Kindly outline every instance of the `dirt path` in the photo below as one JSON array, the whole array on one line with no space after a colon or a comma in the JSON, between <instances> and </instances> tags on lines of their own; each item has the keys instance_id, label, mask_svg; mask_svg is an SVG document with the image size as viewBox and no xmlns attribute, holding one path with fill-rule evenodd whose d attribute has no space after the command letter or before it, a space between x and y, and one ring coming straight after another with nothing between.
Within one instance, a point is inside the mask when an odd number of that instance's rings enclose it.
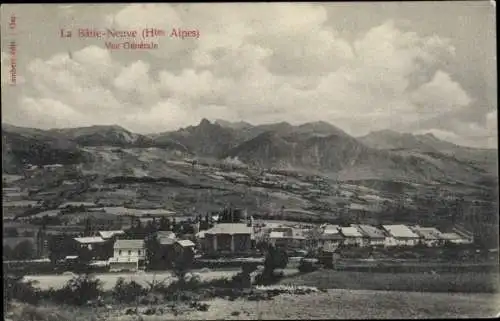
<instances>
[{"instance_id":1,"label":"dirt path","mask_svg":"<svg viewBox=\"0 0 500 321\"><path fill-rule=\"evenodd\" d=\"M165 271L161 271L156 273L152 272L124 273L106 273L94 274L94 276L102 281L104 290L111 290L117 282L118 278L122 277L127 281L135 281L146 286L146 282L150 282L154 280L166 280L167 283L174 278L171 272ZM35 287L46 290L52 287L55 289L63 287L72 277L71 275L31 275L23 277L26 281L36 281ZM192 273L198 273L202 280L209 280L224 277L230 277L240 271L238 268L233 270L220 270L204 271L196 270Z\"/></svg>"}]
</instances>

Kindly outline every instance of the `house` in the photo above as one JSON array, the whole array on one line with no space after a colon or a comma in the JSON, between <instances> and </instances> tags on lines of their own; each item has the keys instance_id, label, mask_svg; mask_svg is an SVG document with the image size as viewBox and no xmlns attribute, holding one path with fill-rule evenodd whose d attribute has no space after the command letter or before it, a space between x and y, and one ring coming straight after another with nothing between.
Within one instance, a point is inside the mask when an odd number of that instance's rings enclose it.
<instances>
[{"instance_id":1,"label":"house","mask_svg":"<svg viewBox=\"0 0 500 321\"><path fill-rule=\"evenodd\" d=\"M340 234L344 237L343 244L349 246L361 246L365 245L365 240L363 236L358 230L356 227L351 226L349 227L341 227L339 228L340 232Z\"/></svg>"},{"instance_id":2,"label":"house","mask_svg":"<svg viewBox=\"0 0 500 321\"><path fill-rule=\"evenodd\" d=\"M77 249L84 249L88 250L91 254L92 259L98 260L102 259L103 260L107 260L112 254L111 246L111 242L109 242L100 237L78 237L73 239L77 242Z\"/></svg>"},{"instance_id":3,"label":"house","mask_svg":"<svg viewBox=\"0 0 500 321\"><path fill-rule=\"evenodd\" d=\"M319 229L315 229L311 230L311 238L313 241L311 245L314 247L321 247L327 244L331 244L336 246L342 243L344 238L340 233L339 225L324 224L319 227Z\"/></svg>"},{"instance_id":4,"label":"house","mask_svg":"<svg viewBox=\"0 0 500 321\"><path fill-rule=\"evenodd\" d=\"M272 245L288 250L301 249L306 246L306 242L305 231L301 229L289 227L277 227L269 230L268 241Z\"/></svg>"},{"instance_id":5,"label":"house","mask_svg":"<svg viewBox=\"0 0 500 321\"><path fill-rule=\"evenodd\" d=\"M420 236L422 242L426 245L430 247L434 247L443 245L444 243L443 237L441 232L435 228L429 227L423 227L417 226L413 228L413 230L416 234Z\"/></svg>"},{"instance_id":6,"label":"house","mask_svg":"<svg viewBox=\"0 0 500 321\"><path fill-rule=\"evenodd\" d=\"M340 226L339 225L325 224L326 225L322 226L323 232L325 234L338 234Z\"/></svg>"},{"instance_id":7,"label":"house","mask_svg":"<svg viewBox=\"0 0 500 321\"><path fill-rule=\"evenodd\" d=\"M195 243L189 240L178 240L173 244L175 259L182 259L183 262L190 263L194 260L195 250Z\"/></svg>"},{"instance_id":8,"label":"house","mask_svg":"<svg viewBox=\"0 0 500 321\"><path fill-rule=\"evenodd\" d=\"M324 245L338 246L344 242L344 236L339 232L335 233L325 233L320 235L318 241L317 245L321 247L326 246Z\"/></svg>"},{"instance_id":9,"label":"house","mask_svg":"<svg viewBox=\"0 0 500 321\"><path fill-rule=\"evenodd\" d=\"M414 233L411 229L405 225L383 225L384 230L387 232L388 236L386 239L386 246L412 246L417 245L420 241L420 236Z\"/></svg>"},{"instance_id":10,"label":"house","mask_svg":"<svg viewBox=\"0 0 500 321\"><path fill-rule=\"evenodd\" d=\"M468 244L470 243L469 240L468 240L461 236L456 233L452 232L450 233L441 233L441 238L443 242L449 242L455 244Z\"/></svg>"},{"instance_id":11,"label":"house","mask_svg":"<svg viewBox=\"0 0 500 321\"><path fill-rule=\"evenodd\" d=\"M340 258L340 254L338 252L339 247L336 245L330 243L322 246L319 253L319 262L327 267L333 267L336 261Z\"/></svg>"},{"instance_id":12,"label":"house","mask_svg":"<svg viewBox=\"0 0 500 321\"><path fill-rule=\"evenodd\" d=\"M370 225L361 224L357 225L356 226L361 233L365 238L367 243L372 246L383 246L385 245L386 235L383 230L382 230Z\"/></svg>"},{"instance_id":13,"label":"house","mask_svg":"<svg viewBox=\"0 0 500 321\"><path fill-rule=\"evenodd\" d=\"M168 267L174 256L174 245L177 238L174 232L170 231L156 231L155 236L158 241L160 249L159 248L160 253L160 257L161 261L165 263Z\"/></svg>"},{"instance_id":14,"label":"house","mask_svg":"<svg viewBox=\"0 0 500 321\"><path fill-rule=\"evenodd\" d=\"M125 270L136 271L144 268L145 264L146 256L146 251L145 244L144 240L121 240L119 239L115 241L113 248L114 252L114 256L109 259L110 269L112 271L118 271Z\"/></svg>"},{"instance_id":15,"label":"house","mask_svg":"<svg viewBox=\"0 0 500 321\"><path fill-rule=\"evenodd\" d=\"M220 223L210 229L205 231L205 245L208 253L214 254L217 253L246 253L252 249L253 245L252 245L254 237L253 234L253 228L250 224L238 223Z\"/></svg>"}]
</instances>

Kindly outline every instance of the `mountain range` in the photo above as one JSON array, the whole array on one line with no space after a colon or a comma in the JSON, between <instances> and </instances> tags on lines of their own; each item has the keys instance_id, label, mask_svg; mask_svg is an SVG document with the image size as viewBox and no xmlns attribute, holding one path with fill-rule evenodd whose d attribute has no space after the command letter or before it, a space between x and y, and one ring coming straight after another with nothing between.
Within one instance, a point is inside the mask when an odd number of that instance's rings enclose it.
<instances>
[{"instance_id":1,"label":"mountain range","mask_svg":"<svg viewBox=\"0 0 500 321\"><path fill-rule=\"evenodd\" d=\"M26 164L44 164L57 163L66 164L96 162L96 158L88 147L111 146L127 149L131 148L147 153L152 148L174 151L190 157L210 158L215 159L236 158L250 165L267 168L283 168L325 173L338 179L405 179L421 181L452 180L463 182L473 182L487 175L497 177L497 150L481 149L460 146L441 140L430 134L417 135L385 130L371 133L362 137L355 138L331 124L320 121L296 126L285 122L271 124L255 125L244 122L235 123L219 120L213 122L203 119L199 124L174 131L145 135L133 133L119 126L97 126L44 130L2 124L2 139L4 172L17 172Z\"/></svg>"}]
</instances>

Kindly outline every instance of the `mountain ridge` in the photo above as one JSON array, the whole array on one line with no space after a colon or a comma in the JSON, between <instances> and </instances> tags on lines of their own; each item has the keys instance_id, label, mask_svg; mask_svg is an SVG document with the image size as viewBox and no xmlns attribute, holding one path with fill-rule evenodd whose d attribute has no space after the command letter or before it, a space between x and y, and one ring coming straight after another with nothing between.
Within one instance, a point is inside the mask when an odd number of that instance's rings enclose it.
<instances>
[{"instance_id":1,"label":"mountain ridge","mask_svg":"<svg viewBox=\"0 0 500 321\"><path fill-rule=\"evenodd\" d=\"M133 133L120 126L115 125L105 126L100 125L74 128L44 130L19 127L2 124L4 156L10 159L9 166L33 161L37 163L43 162L44 157L56 161L50 155L59 155L63 150L62 160L67 161L63 152L77 153L73 160L89 161L85 154L88 150L81 147L112 146L122 148L137 148L141 149L156 148L179 152L190 157L223 159L228 157L237 158L250 165L269 168L293 168L334 173L346 177L368 176L389 178L394 177L406 177L418 180L431 181L450 177L462 180L474 180L474 173L478 176L491 172L496 174L493 168L496 158L492 151L474 150L441 140L432 135L416 135L388 130L371 133L362 137L353 137L333 125L323 121L294 125L284 122L246 127L249 123L239 123L242 127L226 123L202 119L199 124L152 136ZM29 148L30 144L39 146L49 154L39 154L30 156ZM21 141L21 150L14 148ZM14 151L13 155L5 155Z\"/></svg>"}]
</instances>

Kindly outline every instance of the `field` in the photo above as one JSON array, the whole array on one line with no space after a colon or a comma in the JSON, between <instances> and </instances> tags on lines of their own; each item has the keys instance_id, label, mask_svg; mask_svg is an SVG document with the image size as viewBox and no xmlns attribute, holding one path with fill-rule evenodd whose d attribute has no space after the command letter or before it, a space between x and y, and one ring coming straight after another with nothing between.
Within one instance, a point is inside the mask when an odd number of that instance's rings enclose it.
<instances>
[{"instance_id":1,"label":"field","mask_svg":"<svg viewBox=\"0 0 500 321\"><path fill-rule=\"evenodd\" d=\"M419 293L351 290L330 290L326 293L318 293L306 295L280 295L269 301L251 301L238 299L234 301L219 299L207 301L209 308L206 312L196 311L175 315L170 312L166 312L160 316L153 316L141 315L140 319L145 321L182 320L223 320L238 319L242 320L275 319L356 319L433 318L459 318L492 317L499 314L499 307L500 297L492 295L482 294ZM85 320L130 321L138 320L138 315L123 315L126 307L98 308L100 309L87 308L57 307L52 305L48 307L36 307L40 311L44 311L45 314L57 312L60 316L49 320L68 320L81 321ZM12 321L21 321L22 317L11 316ZM165 306L165 312L170 310Z\"/></svg>"},{"instance_id":2,"label":"field","mask_svg":"<svg viewBox=\"0 0 500 321\"><path fill-rule=\"evenodd\" d=\"M498 274L469 272L463 273L442 273L438 274L426 273L380 273L354 272L327 270L322 270L300 275L283 279L280 284L289 284L310 286L314 286L319 288L338 289L367 290L404 291L429 292L456 292L479 293L498 293L500 289L500 283Z\"/></svg>"}]
</instances>

